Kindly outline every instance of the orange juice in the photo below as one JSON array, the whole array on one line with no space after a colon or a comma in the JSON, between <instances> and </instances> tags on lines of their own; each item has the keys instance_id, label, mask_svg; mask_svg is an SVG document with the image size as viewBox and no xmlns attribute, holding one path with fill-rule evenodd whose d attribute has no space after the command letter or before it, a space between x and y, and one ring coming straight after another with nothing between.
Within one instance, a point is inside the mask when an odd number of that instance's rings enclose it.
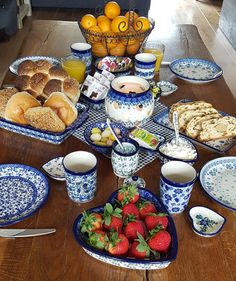
<instances>
[{"instance_id":1,"label":"orange juice","mask_svg":"<svg viewBox=\"0 0 236 281\"><path fill-rule=\"evenodd\" d=\"M161 63L164 55L163 51L159 49L155 49L146 47L144 47L142 51L142 52L147 53L151 53L155 55L157 59L156 61L155 68L155 72L159 72Z\"/></svg>"},{"instance_id":2,"label":"orange juice","mask_svg":"<svg viewBox=\"0 0 236 281\"><path fill-rule=\"evenodd\" d=\"M74 78L80 82L81 83L84 81L85 77L85 73L86 67L85 63L80 60L71 58L71 59L64 60L62 61L62 65L63 69L67 72L68 75Z\"/></svg>"}]
</instances>

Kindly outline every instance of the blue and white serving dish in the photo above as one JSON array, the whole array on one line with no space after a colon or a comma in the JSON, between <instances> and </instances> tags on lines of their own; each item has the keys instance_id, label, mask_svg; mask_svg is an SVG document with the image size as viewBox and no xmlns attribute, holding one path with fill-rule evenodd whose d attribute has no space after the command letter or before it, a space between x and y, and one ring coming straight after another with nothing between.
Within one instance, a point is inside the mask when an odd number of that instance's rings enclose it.
<instances>
[{"instance_id":1,"label":"blue and white serving dish","mask_svg":"<svg viewBox=\"0 0 236 281\"><path fill-rule=\"evenodd\" d=\"M81 93L80 97L80 101L84 103L95 110L105 109L104 108L104 103L105 99L102 99L96 100L89 97L88 97L82 93Z\"/></svg>"},{"instance_id":2,"label":"blue and white serving dish","mask_svg":"<svg viewBox=\"0 0 236 281\"><path fill-rule=\"evenodd\" d=\"M175 92L178 88L178 86L168 81L160 81L155 84L161 89L161 96L166 96L171 94Z\"/></svg>"},{"instance_id":3,"label":"blue and white serving dish","mask_svg":"<svg viewBox=\"0 0 236 281\"><path fill-rule=\"evenodd\" d=\"M44 203L48 196L49 188L48 182L45 176L41 172L36 169L32 167L20 164L1 164L0 168L0 227L1 227L16 223L23 220L31 215L37 211Z\"/></svg>"},{"instance_id":4,"label":"blue and white serving dish","mask_svg":"<svg viewBox=\"0 0 236 281\"><path fill-rule=\"evenodd\" d=\"M217 80L218 78L222 76L223 72L221 68L215 63L211 61L197 58L180 58L182 59L177 59L172 62L169 66L171 71L179 78L193 83L205 83Z\"/></svg>"},{"instance_id":5,"label":"blue and white serving dish","mask_svg":"<svg viewBox=\"0 0 236 281\"><path fill-rule=\"evenodd\" d=\"M212 237L218 234L222 229L226 221L226 219L222 216L216 212L208 208L201 206L194 206L196 207L192 207L189 211L189 218L191 222L193 231L197 234L204 237Z\"/></svg>"},{"instance_id":6,"label":"blue and white serving dish","mask_svg":"<svg viewBox=\"0 0 236 281\"><path fill-rule=\"evenodd\" d=\"M47 175L56 180L61 181L65 181L65 171L62 164L63 157L57 157L50 160L42 166L43 170L45 171Z\"/></svg>"},{"instance_id":7,"label":"blue and white serving dish","mask_svg":"<svg viewBox=\"0 0 236 281\"><path fill-rule=\"evenodd\" d=\"M83 214L80 214L76 219L73 226L73 230L75 238L87 254L100 261L113 265L120 267L131 269L148 270L153 270L166 268L172 261L176 259L178 248L178 243L176 231L174 223L172 217L168 216L169 221L167 231L170 233L172 240L170 248L166 255L161 255L160 258L151 260L152 259L137 259L126 257L116 257L111 255L107 252L93 248L86 241L87 238L85 234L80 231L80 224L83 218ZM160 212L168 213L166 209L158 197L147 189L139 188L138 189L140 196L144 199L152 202ZM113 192L107 201L108 203L114 204L117 197L118 191ZM94 212L103 213L104 206L99 206L88 210L90 212Z\"/></svg>"},{"instance_id":8,"label":"blue and white serving dish","mask_svg":"<svg viewBox=\"0 0 236 281\"><path fill-rule=\"evenodd\" d=\"M36 61L41 60L46 60L55 66L61 65L60 64L60 60L54 57L44 56L26 56L28 57L23 57L16 60L9 66L9 69L12 73L17 75L18 73L18 67L20 64L21 63L26 60Z\"/></svg>"},{"instance_id":9,"label":"blue and white serving dish","mask_svg":"<svg viewBox=\"0 0 236 281\"><path fill-rule=\"evenodd\" d=\"M236 157L232 156L227 157L221 157L210 161L201 169L199 177L202 187L207 194L214 200L221 205L234 211L236 211Z\"/></svg>"},{"instance_id":10,"label":"blue and white serving dish","mask_svg":"<svg viewBox=\"0 0 236 281\"><path fill-rule=\"evenodd\" d=\"M78 111L78 116L76 120L70 125L63 130L62 132L51 132L31 127L32 126L18 124L7 120L3 118L0 118L0 128L6 129L6 130L37 139L47 142L55 144L59 144L61 143L67 138L86 121L88 117L88 108L86 105L78 103L76 106Z\"/></svg>"}]
</instances>

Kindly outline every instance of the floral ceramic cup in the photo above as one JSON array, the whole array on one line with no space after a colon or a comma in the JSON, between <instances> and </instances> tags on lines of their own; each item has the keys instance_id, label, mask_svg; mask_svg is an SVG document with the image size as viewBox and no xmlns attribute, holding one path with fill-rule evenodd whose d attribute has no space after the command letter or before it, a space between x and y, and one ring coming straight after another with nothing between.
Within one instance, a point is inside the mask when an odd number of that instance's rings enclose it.
<instances>
[{"instance_id":1,"label":"floral ceramic cup","mask_svg":"<svg viewBox=\"0 0 236 281\"><path fill-rule=\"evenodd\" d=\"M84 151L76 151L66 155L63 159L63 166L65 170L65 174L67 190L69 198L73 201L77 203L84 203L90 201L94 198L96 189L97 167L97 160L95 156L91 153Z\"/></svg>"},{"instance_id":2,"label":"floral ceramic cup","mask_svg":"<svg viewBox=\"0 0 236 281\"><path fill-rule=\"evenodd\" d=\"M183 212L187 205L189 201L191 194L192 189L197 176L196 170L190 165L184 162L180 161L170 161L163 165L161 169L160 186L160 196L163 203L167 209L169 213L174 214Z\"/></svg>"},{"instance_id":3,"label":"floral ceramic cup","mask_svg":"<svg viewBox=\"0 0 236 281\"><path fill-rule=\"evenodd\" d=\"M149 80L154 78L155 74L155 66L157 59L155 55L147 53L140 53L136 55L135 56L135 75L143 78Z\"/></svg>"},{"instance_id":4,"label":"floral ceramic cup","mask_svg":"<svg viewBox=\"0 0 236 281\"><path fill-rule=\"evenodd\" d=\"M85 63L86 67L86 74L88 74L91 72L92 58L92 52L91 54L92 47L90 44L86 43L72 43L70 47L72 53L75 55Z\"/></svg>"},{"instance_id":5,"label":"floral ceramic cup","mask_svg":"<svg viewBox=\"0 0 236 281\"><path fill-rule=\"evenodd\" d=\"M122 141L122 144L124 148L124 151L115 140L114 144L113 142L112 148L111 159L113 170L115 174L116 175L121 178L126 178L132 176L135 172L137 168L139 159L139 144L135 141L131 139L126 139Z\"/></svg>"}]
</instances>

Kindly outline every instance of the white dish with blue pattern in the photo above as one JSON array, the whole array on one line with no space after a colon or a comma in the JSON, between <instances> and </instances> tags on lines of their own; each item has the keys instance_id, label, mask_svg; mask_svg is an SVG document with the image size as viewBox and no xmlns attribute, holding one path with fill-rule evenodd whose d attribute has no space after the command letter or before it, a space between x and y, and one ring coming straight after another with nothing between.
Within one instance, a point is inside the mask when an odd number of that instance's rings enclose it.
<instances>
[{"instance_id":1,"label":"white dish with blue pattern","mask_svg":"<svg viewBox=\"0 0 236 281\"><path fill-rule=\"evenodd\" d=\"M16 60L9 66L9 69L12 73L17 75L18 73L18 67L20 64L21 63L26 60L36 61L41 60L47 60L47 61L55 66L61 65L60 64L60 60L54 57L44 56L26 56L28 57L23 57Z\"/></svg>"},{"instance_id":2,"label":"white dish with blue pattern","mask_svg":"<svg viewBox=\"0 0 236 281\"><path fill-rule=\"evenodd\" d=\"M189 218L192 224L192 228L195 233L201 236L206 237L212 237L218 234L222 229L226 221L226 219L222 216L216 212L208 208L201 206L194 206L196 207L192 207L189 211Z\"/></svg>"},{"instance_id":3,"label":"white dish with blue pattern","mask_svg":"<svg viewBox=\"0 0 236 281\"><path fill-rule=\"evenodd\" d=\"M189 82L196 83L205 83L217 80L218 78L222 76L223 72L220 66L219 66L215 63L211 61L197 58L180 58L182 59L177 59L172 62L169 66L171 71L178 77Z\"/></svg>"},{"instance_id":4,"label":"white dish with blue pattern","mask_svg":"<svg viewBox=\"0 0 236 281\"><path fill-rule=\"evenodd\" d=\"M221 205L234 211L236 211L236 157L230 156L228 157L223 157L215 159L210 161L202 168L199 176L202 187L207 194L214 200Z\"/></svg>"},{"instance_id":5,"label":"white dish with blue pattern","mask_svg":"<svg viewBox=\"0 0 236 281\"><path fill-rule=\"evenodd\" d=\"M50 160L42 166L43 170L47 173L47 175L56 180L61 181L65 181L65 171L62 163L63 157L57 157Z\"/></svg>"},{"instance_id":6,"label":"white dish with blue pattern","mask_svg":"<svg viewBox=\"0 0 236 281\"><path fill-rule=\"evenodd\" d=\"M157 82L156 84L161 90L161 96L167 96L175 92L178 88L178 86L168 81L159 81L161 82Z\"/></svg>"},{"instance_id":7,"label":"white dish with blue pattern","mask_svg":"<svg viewBox=\"0 0 236 281\"><path fill-rule=\"evenodd\" d=\"M36 169L32 167L20 164L2 164L0 167L0 227L6 226L12 224L19 222L30 216L38 210L44 203L47 198L49 190L48 182L45 176L41 172Z\"/></svg>"}]
</instances>

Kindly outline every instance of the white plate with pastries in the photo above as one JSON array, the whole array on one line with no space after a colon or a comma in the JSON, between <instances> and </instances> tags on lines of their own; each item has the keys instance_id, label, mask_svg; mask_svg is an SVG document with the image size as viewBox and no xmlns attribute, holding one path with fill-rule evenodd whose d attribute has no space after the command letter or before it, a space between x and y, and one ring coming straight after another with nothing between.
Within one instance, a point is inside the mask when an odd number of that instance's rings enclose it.
<instances>
[{"instance_id":1,"label":"white plate with pastries","mask_svg":"<svg viewBox=\"0 0 236 281\"><path fill-rule=\"evenodd\" d=\"M54 57L44 56L26 56L28 57L23 57L16 60L9 66L9 69L12 73L17 75L18 73L18 66L23 62L27 60L35 61L44 60L48 61L50 63L55 66L58 66L60 64L60 60Z\"/></svg>"}]
</instances>

